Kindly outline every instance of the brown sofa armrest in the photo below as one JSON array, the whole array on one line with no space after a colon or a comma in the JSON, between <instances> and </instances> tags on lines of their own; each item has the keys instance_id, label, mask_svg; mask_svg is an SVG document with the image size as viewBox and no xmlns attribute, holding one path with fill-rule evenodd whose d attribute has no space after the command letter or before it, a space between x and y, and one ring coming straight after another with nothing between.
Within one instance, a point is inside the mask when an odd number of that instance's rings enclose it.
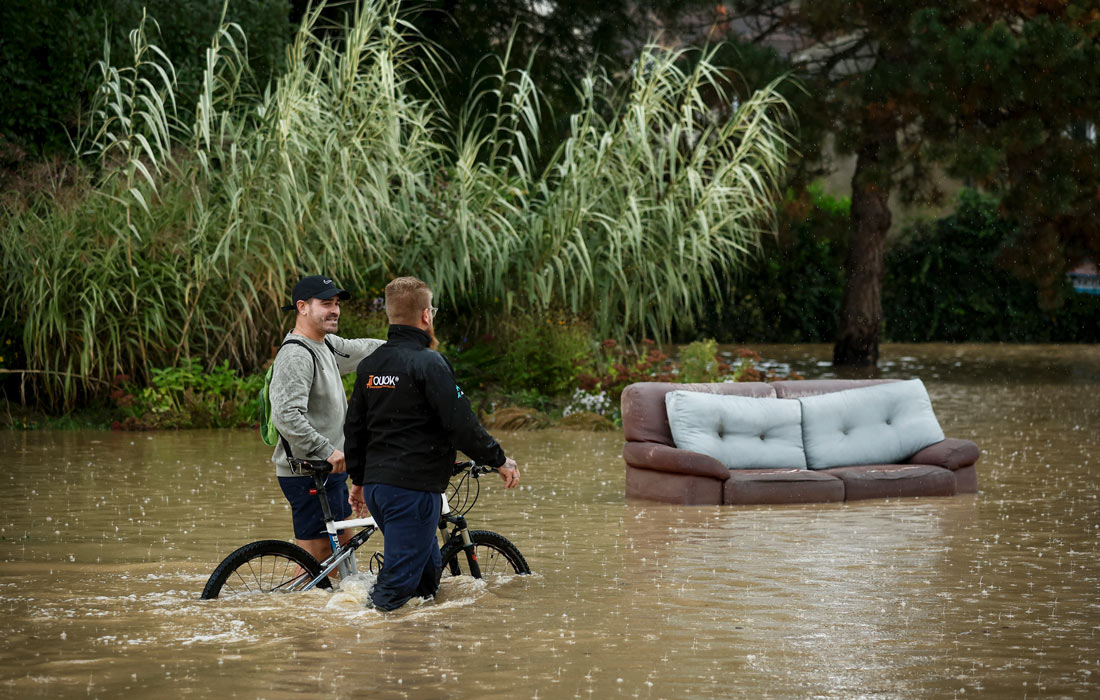
<instances>
[{"instance_id":1,"label":"brown sofa armrest","mask_svg":"<svg viewBox=\"0 0 1100 700\"><path fill-rule=\"evenodd\" d=\"M629 466L642 469L707 477L723 481L730 479L730 470L716 459L709 456L658 443L629 441L624 445L623 456Z\"/></svg>"},{"instance_id":2,"label":"brown sofa armrest","mask_svg":"<svg viewBox=\"0 0 1100 700\"><path fill-rule=\"evenodd\" d=\"M905 461L910 464L921 464L938 466L953 470L973 465L980 456L980 450L976 444L969 440L950 438L945 438L943 441L927 446Z\"/></svg>"}]
</instances>

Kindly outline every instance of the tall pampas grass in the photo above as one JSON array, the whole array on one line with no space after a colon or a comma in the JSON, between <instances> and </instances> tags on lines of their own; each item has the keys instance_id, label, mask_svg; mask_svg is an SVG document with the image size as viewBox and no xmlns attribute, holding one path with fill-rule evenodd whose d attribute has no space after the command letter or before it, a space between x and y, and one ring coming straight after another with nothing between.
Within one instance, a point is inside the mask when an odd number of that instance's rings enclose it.
<instances>
[{"instance_id":1,"label":"tall pampas grass","mask_svg":"<svg viewBox=\"0 0 1100 700\"><path fill-rule=\"evenodd\" d=\"M298 275L323 271L362 289L403 273L422 276L442 298L486 314L565 310L585 317L603 333L666 336L673 324L697 318L707 298L722 295L718 281L741 265L775 224L775 206L790 145L789 107L772 84L735 108L729 76L704 51L688 64L686 52L646 46L626 80L614 81L596 69L578 82L583 107L570 117L569 134L552 153L539 153L546 113L530 74L499 57L497 75L478 84L460 118L448 120L431 86L447 76L440 61L389 2L364 0L337 42L315 31L321 8L309 12L288 51L286 69L272 85L259 89L248 72L247 38L236 25L223 25L207 50L202 90L192 109L178 106L172 64L149 40L150 19L131 33L131 59L118 68L107 55L98 68L103 81L78 150L94 170L94 193L72 207L46 201L2 219L4 313L23 319L25 352L48 399L67 404L122 373L139 375L193 356L250 370L265 360L282 320L275 312Z\"/></svg>"}]
</instances>

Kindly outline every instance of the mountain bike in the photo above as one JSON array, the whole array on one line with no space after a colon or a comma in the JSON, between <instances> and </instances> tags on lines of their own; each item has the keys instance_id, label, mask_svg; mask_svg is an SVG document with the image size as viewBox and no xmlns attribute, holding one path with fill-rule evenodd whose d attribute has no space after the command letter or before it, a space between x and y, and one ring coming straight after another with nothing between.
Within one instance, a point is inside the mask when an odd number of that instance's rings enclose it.
<instances>
[{"instance_id":1,"label":"mountain bike","mask_svg":"<svg viewBox=\"0 0 1100 700\"><path fill-rule=\"evenodd\" d=\"M291 471L297 475L313 477L314 485L310 492L320 498L326 529L334 552L320 564L309 552L293 543L282 540L261 540L244 545L230 554L217 566L205 585L201 599L211 599L226 595L281 593L333 588L330 573L345 578L359 572L355 553L378 530L374 517L334 520L326 494L325 482L333 466L326 461L290 459ZM498 470L471 461L454 463L449 491L444 494L439 526L442 542L443 577L466 575L481 579L487 575L510 574L525 575L532 573L524 557L515 545L502 535L486 530L469 530L465 516L477 502L480 491L480 477ZM384 564L382 553L376 552L369 558L369 570L376 575ZM347 528L361 528L345 545L339 543L336 531Z\"/></svg>"}]
</instances>

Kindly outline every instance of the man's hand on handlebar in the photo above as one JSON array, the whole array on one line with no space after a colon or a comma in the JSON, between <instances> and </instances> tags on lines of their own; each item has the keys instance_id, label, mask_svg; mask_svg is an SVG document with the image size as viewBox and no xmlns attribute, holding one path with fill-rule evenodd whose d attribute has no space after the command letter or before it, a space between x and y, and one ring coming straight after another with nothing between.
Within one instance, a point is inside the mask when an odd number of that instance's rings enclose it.
<instances>
[{"instance_id":1,"label":"man's hand on handlebar","mask_svg":"<svg viewBox=\"0 0 1100 700\"><path fill-rule=\"evenodd\" d=\"M346 472L346 463L344 453L338 449L334 449L333 452L325 460L334 466L332 472L337 474Z\"/></svg>"},{"instance_id":2,"label":"man's hand on handlebar","mask_svg":"<svg viewBox=\"0 0 1100 700\"><path fill-rule=\"evenodd\" d=\"M520 479L520 475L517 464L512 458L506 458L506 463L498 468L498 472L505 483L506 488L513 488L517 486Z\"/></svg>"}]
</instances>

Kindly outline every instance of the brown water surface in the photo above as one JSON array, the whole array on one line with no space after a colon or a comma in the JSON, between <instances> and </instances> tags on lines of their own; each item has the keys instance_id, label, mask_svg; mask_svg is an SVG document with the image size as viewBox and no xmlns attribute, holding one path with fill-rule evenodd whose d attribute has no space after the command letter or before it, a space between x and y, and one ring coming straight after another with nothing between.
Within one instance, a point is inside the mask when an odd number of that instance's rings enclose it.
<instances>
[{"instance_id":1,"label":"brown water surface","mask_svg":"<svg viewBox=\"0 0 1100 700\"><path fill-rule=\"evenodd\" d=\"M5 464L0 481L0 697L529 698L849 698L1098 697L1100 684L1100 350L1096 346L884 346L882 375L924 378L946 434L974 439L982 448L979 495L782 507L674 507L623 499L622 436L553 430L497 436L524 468L523 488L508 493L491 481L470 518L475 527L498 530L520 546L536 574L486 581L448 581L437 600L385 615L361 607L371 576L348 582L343 591L200 602L197 595L219 559L247 540L290 537L289 517L262 444L252 432L109 433L81 432L0 433ZM761 355L813 377L831 375L825 346L767 346Z\"/></svg>"}]
</instances>

